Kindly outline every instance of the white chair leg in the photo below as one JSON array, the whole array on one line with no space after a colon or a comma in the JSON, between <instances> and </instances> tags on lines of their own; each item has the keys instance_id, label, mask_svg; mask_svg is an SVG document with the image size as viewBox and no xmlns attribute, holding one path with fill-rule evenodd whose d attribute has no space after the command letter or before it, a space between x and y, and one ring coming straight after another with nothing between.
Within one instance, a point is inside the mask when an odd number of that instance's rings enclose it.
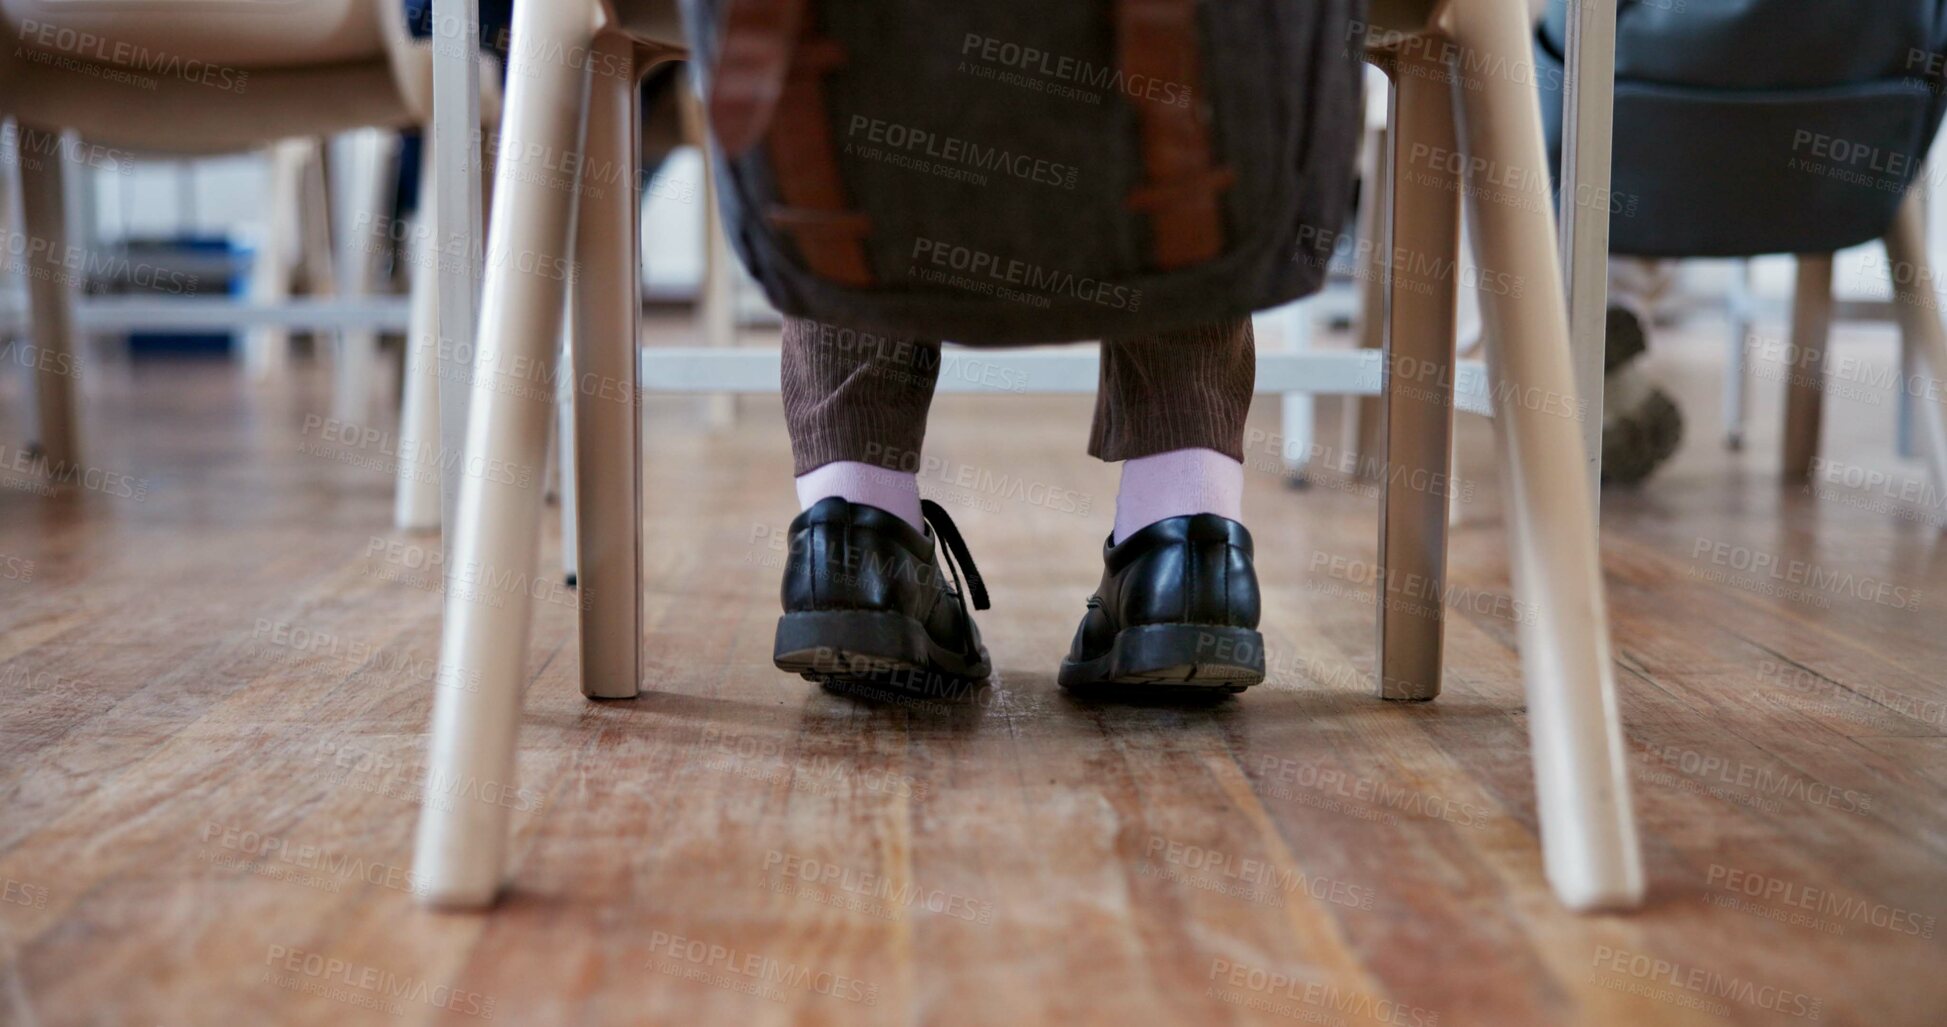
<instances>
[{"instance_id":1,"label":"white chair leg","mask_svg":"<svg viewBox=\"0 0 1947 1027\"><path fill-rule=\"evenodd\" d=\"M628 171L583 191L577 246L579 278L573 340L574 370L573 499L564 499L564 521L571 502L578 527L576 579L581 598L581 690L591 698L632 698L639 692L641 633L641 466L637 343L640 308L638 167L640 162L638 75L619 72L596 79L589 97L588 162L594 166ZM596 42L596 55L606 68L634 69L634 44L620 35L604 34Z\"/></svg>"},{"instance_id":2,"label":"white chair leg","mask_svg":"<svg viewBox=\"0 0 1947 1027\"><path fill-rule=\"evenodd\" d=\"M69 250L64 161L55 134L20 125L19 140L23 227L27 238L43 244L29 249L27 280L30 310L30 332L37 351L34 384L40 455L58 472L73 468L80 459L73 308L74 276L67 255Z\"/></svg>"},{"instance_id":3,"label":"white chair leg","mask_svg":"<svg viewBox=\"0 0 1947 1027\"><path fill-rule=\"evenodd\" d=\"M1742 451L1748 414L1748 349L1750 345L1753 321L1752 261L1741 259L1729 298L1731 329L1730 345L1726 355L1723 401L1723 426L1726 447L1732 451Z\"/></svg>"},{"instance_id":4,"label":"white chair leg","mask_svg":"<svg viewBox=\"0 0 1947 1027\"><path fill-rule=\"evenodd\" d=\"M735 293L736 273L717 201L713 154L709 146L703 146L705 260L698 315L704 344L713 347L728 347L735 344L736 312ZM718 428L727 427L735 421L736 397L730 394L718 394L705 398L706 423Z\"/></svg>"},{"instance_id":5,"label":"white chair leg","mask_svg":"<svg viewBox=\"0 0 1947 1027\"><path fill-rule=\"evenodd\" d=\"M1441 686L1448 503L1446 493L1434 486L1450 468L1460 214L1458 180L1437 162L1412 163L1412 154L1456 152L1451 82L1445 64L1415 49L1395 58L1393 98L1389 252L1405 254L1405 260L1389 261L1381 443L1377 695L1387 700L1426 701L1438 696Z\"/></svg>"},{"instance_id":6,"label":"white chair leg","mask_svg":"<svg viewBox=\"0 0 1947 1027\"><path fill-rule=\"evenodd\" d=\"M1926 378L1919 352L1913 340L1902 331L1899 356L1900 366L1899 388L1895 400L1895 449L1898 456L1904 459L1911 459L1920 455L1918 440L1919 430L1916 425L1919 415L1919 405L1912 390Z\"/></svg>"},{"instance_id":7,"label":"white chair leg","mask_svg":"<svg viewBox=\"0 0 1947 1027\"><path fill-rule=\"evenodd\" d=\"M1833 308L1833 257L1830 253L1799 255L1792 311L1791 342L1787 352L1788 363L1783 438L1783 474L1788 478L1806 478L1819 449L1824 389L1824 368Z\"/></svg>"},{"instance_id":8,"label":"white chair leg","mask_svg":"<svg viewBox=\"0 0 1947 1027\"><path fill-rule=\"evenodd\" d=\"M1923 205L1911 194L1903 204L1885 243L1893 269L1895 297L1906 347L1913 353L1915 370L1926 386L1915 401L1926 442L1926 452L1937 489L1947 490L1947 384L1947 329L1943 329L1941 309L1942 297L1931 285L1936 281L1926 245L1926 219Z\"/></svg>"},{"instance_id":9,"label":"white chair leg","mask_svg":"<svg viewBox=\"0 0 1947 1027\"><path fill-rule=\"evenodd\" d=\"M338 151L345 159L346 214L334 235L338 243L338 287L341 296L355 300L370 297L380 262L388 220L394 134L388 130L363 129L339 141ZM365 329L341 332L333 368L332 410L337 420L362 424L370 419L378 350L378 333Z\"/></svg>"},{"instance_id":10,"label":"white chair leg","mask_svg":"<svg viewBox=\"0 0 1947 1027\"><path fill-rule=\"evenodd\" d=\"M254 257L250 286L250 299L259 304L277 303L289 298L302 224L302 190L306 164L314 144L311 140L295 139L273 143L268 152L268 180L265 200L263 234ZM252 380L263 381L283 373L290 361L290 331L277 327L259 327L248 333L244 353L245 369Z\"/></svg>"},{"instance_id":11,"label":"white chair leg","mask_svg":"<svg viewBox=\"0 0 1947 1027\"><path fill-rule=\"evenodd\" d=\"M489 230L477 357L470 393L456 515L449 526L451 550L426 791L417 833L415 872L426 902L475 908L491 904L503 881L508 809L499 800L514 787L517 731L526 668L531 578L536 571L542 496L541 475L552 395L534 387L533 368L550 366L561 331L578 184L522 165L543 158L553 167L580 167L584 105L590 62L531 59L511 63L494 208ZM596 24L597 0L515 0L512 33L517 50L531 54L587 54Z\"/></svg>"},{"instance_id":12,"label":"white chair leg","mask_svg":"<svg viewBox=\"0 0 1947 1027\"><path fill-rule=\"evenodd\" d=\"M442 461L440 457L439 380L438 268L435 249L430 245L436 182L430 159L422 159L415 219L407 238L410 299L409 322L406 340L395 491L394 526L404 531L432 531L440 526ZM426 158L430 158L431 132L424 132Z\"/></svg>"},{"instance_id":13,"label":"white chair leg","mask_svg":"<svg viewBox=\"0 0 1947 1027\"><path fill-rule=\"evenodd\" d=\"M1569 202L1561 204L1557 227L1568 321L1571 375L1588 414L1579 425L1592 519L1600 517L1600 479L1606 379L1606 329L1609 275L1611 214L1606 203ZM1618 0L1579 0L1566 6L1560 182L1564 196L1603 198L1611 196L1615 67ZM1505 0L1508 4L1539 11L1524 0ZM1510 51L1507 60L1518 60Z\"/></svg>"},{"instance_id":14,"label":"white chair leg","mask_svg":"<svg viewBox=\"0 0 1947 1027\"><path fill-rule=\"evenodd\" d=\"M334 296L338 294L337 269L334 259L333 198L328 180L326 148L323 140L309 140L300 172L298 198L298 258L303 280L312 295Z\"/></svg>"},{"instance_id":15,"label":"white chair leg","mask_svg":"<svg viewBox=\"0 0 1947 1027\"><path fill-rule=\"evenodd\" d=\"M438 392L439 452L450 455L464 449L470 421L470 394L479 369L480 290L483 282L482 238L493 238L482 211L491 178L482 173L495 165L483 151L494 139L481 128L478 0L432 0L432 15L440 38L433 55L433 112L426 137L431 143L422 170L440 180L435 207L428 211L426 222L437 254L438 318L441 338L448 342L439 349ZM451 524L461 489L458 468L448 464L441 478L441 521ZM512 133L504 102L499 138L530 141ZM536 52L512 56L512 64L556 58ZM569 6L578 11L588 0L569 0ZM447 554L451 559L451 536L446 536Z\"/></svg>"},{"instance_id":16,"label":"white chair leg","mask_svg":"<svg viewBox=\"0 0 1947 1027\"><path fill-rule=\"evenodd\" d=\"M567 584L572 587L578 584L579 550L578 502L576 471L575 408L576 396L573 345L578 330L575 306L580 300L572 296L564 317L568 325L558 361L559 374L556 392L556 414L551 432L549 459L552 469L550 477L553 498L560 504L562 570ZM582 200L582 211L590 209L585 195ZM570 288L571 294L580 292L579 286Z\"/></svg>"},{"instance_id":17,"label":"white chair leg","mask_svg":"<svg viewBox=\"0 0 1947 1027\"><path fill-rule=\"evenodd\" d=\"M1576 413L1582 410L1570 357L1569 328L1552 201L1544 187L1549 178L1537 96L1526 79L1494 72L1526 60L1532 43L1526 4L1497 0L1451 0L1441 20L1461 50L1464 164L1470 169L1466 198L1480 265L1504 271L1523 289L1484 289L1483 308L1507 511L1512 577L1522 608L1519 637L1546 874L1562 903L1576 910L1637 905L1645 891L1640 851L1630 802L1598 557L1592 482ZM1493 175L1474 174L1477 165L1497 170Z\"/></svg>"},{"instance_id":18,"label":"white chair leg","mask_svg":"<svg viewBox=\"0 0 1947 1027\"><path fill-rule=\"evenodd\" d=\"M1365 185L1372 195L1362 198L1357 227L1361 249L1355 252L1359 305L1356 323L1359 349L1380 350L1384 348L1386 285L1391 257L1387 250L1393 237L1388 198L1393 195L1393 170L1390 158L1393 131L1389 126L1367 134L1365 152L1371 163ZM1371 397L1349 397L1343 401L1350 422L1347 437L1355 475L1365 476L1379 450L1384 417L1379 400Z\"/></svg>"},{"instance_id":19,"label":"white chair leg","mask_svg":"<svg viewBox=\"0 0 1947 1027\"><path fill-rule=\"evenodd\" d=\"M1314 396L1308 392L1291 392L1281 396L1281 426L1283 467L1289 481L1297 484L1303 482L1316 434L1317 406ZM1283 347L1286 352L1301 353L1311 350L1314 337L1314 311L1310 300L1303 300L1286 306L1281 313Z\"/></svg>"}]
</instances>

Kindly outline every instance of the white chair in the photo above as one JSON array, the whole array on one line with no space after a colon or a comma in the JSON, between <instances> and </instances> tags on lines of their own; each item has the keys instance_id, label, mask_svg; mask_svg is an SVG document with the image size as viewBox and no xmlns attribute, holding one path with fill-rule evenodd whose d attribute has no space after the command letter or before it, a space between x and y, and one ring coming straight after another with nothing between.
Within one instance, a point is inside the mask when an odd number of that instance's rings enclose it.
<instances>
[{"instance_id":1,"label":"white chair","mask_svg":"<svg viewBox=\"0 0 1947 1027\"><path fill-rule=\"evenodd\" d=\"M73 361L72 281L60 261L68 251L61 136L72 132L87 142L135 153L206 155L251 150L293 137L315 139L365 127L425 126L431 119L432 43L411 38L400 0L299 0L243 6L195 0L150 0L139 5L115 0L0 0L0 16L13 38L0 52L0 117L12 117L20 127L24 230L38 245L29 252L30 334L52 357L36 375L41 452L56 467L80 461L78 415L71 376L52 371ZM401 481L428 479L426 469L408 466L437 433L428 427L423 393L433 385L431 352L436 334L430 275L415 278L407 391L408 416L401 442ZM436 510L421 491L401 498L401 520L422 527ZM484 75L482 108L490 121L498 106L497 73Z\"/></svg>"},{"instance_id":2,"label":"white chair","mask_svg":"<svg viewBox=\"0 0 1947 1027\"><path fill-rule=\"evenodd\" d=\"M1593 471L1586 458L1594 429L1573 419L1578 391L1552 204L1506 193L1498 181L1548 182L1540 116L1531 81L1479 71L1521 66L1531 48L1529 12L1520 0L1379 2L1374 21L1408 31L1379 34L1375 55L1395 77L1393 164L1418 143L1462 151L1465 166L1501 169L1495 181L1394 175L1391 224L1395 244L1437 259L1459 252L1459 201L1465 187L1480 264L1519 277L1522 290L1483 297L1515 590L1536 616L1521 623L1520 640L1547 877L1562 901L1574 910L1634 906L1644 887L1624 764L1596 546ZM588 590L580 627L582 691L591 698L631 698L640 687L641 574L635 200L618 189L575 191L523 172L527 153L559 155L587 167L633 166L634 79L539 61L512 69L504 134L527 145L498 155L499 192L488 240L483 311L462 462L475 472L462 478L449 566L520 583L535 571L550 396L531 387L532 369L549 365L570 290L559 276L520 272L514 254L540 266L579 265L572 293L574 370L579 379L624 384L622 401L579 393L574 402L581 586ZM526 591L448 588L439 679L469 681L469 689L437 689L415 872L430 903L471 908L490 904L502 886L508 811L490 798L512 789L529 617ZM593 66L639 70L677 54L666 9L643 15L596 0L515 0L516 50L591 53ZM1380 696L1423 701L1439 692L1442 604L1381 593ZM1453 365L1455 278L1411 270L1390 279L1389 367ZM1401 393L1389 373L1385 423L1392 465L1438 475L1448 468L1453 375L1436 371ZM1380 580L1444 580L1446 499L1429 490L1391 489L1382 508ZM1606 210L1600 231L1585 224L1569 251L1606 253ZM1596 267L1594 311L1600 333L1602 269ZM456 797L435 782L466 782L470 797ZM1608 95L1596 88L1586 99L1594 111ZM586 95L586 144L577 132ZM1591 3L1597 23L1613 10Z\"/></svg>"}]
</instances>

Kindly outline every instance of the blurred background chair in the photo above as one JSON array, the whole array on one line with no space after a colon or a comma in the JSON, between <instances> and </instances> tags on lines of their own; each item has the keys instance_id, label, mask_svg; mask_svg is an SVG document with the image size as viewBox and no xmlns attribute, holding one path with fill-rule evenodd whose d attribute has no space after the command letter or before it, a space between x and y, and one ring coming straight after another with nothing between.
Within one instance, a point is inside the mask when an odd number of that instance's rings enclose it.
<instances>
[{"instance_id":1,"label":"blurred background chair","mask_svg":"<svg viewBox=\"0 0 1947 1027\"><path fill-rule=\"evenodd\" d=\"M425 125L431 114L432 45L412 39L399 0L311 0L240 7L189 0L163 0L135 5L105 0L2 0L0 11L16 45L0 49L0 115L17 121L31 338L48 357L34 375L40 452L52 466L70 466L82 460L75 376L53 368L75 365L74 266L83 250L69 240L64 173L70 161L64 138L136 155L209 155L253 150L287 141L274 159L273 213L260 246L259 300L270 301L284 292L308 210L302 194L316 140L367 127L397 129ZM261 372L282 360L281 330L297 327L349 330L362 359L371 328L354 307L320 311L232 303L200 313L201 321L266 329L253 335L249 363ZM383 188L358 189L364 209L352 221L378 233L391 222ZM498 74L482 76L482 109L491 121L498 108ZM429 340L435 331L423 302L415 303L411 337ZM370 238L341 244L363 254L382 244ZM414 288L418 298L431 299L430 281ZM355 293L361 286L354 273L343 284Z\"/></svg>"},{"instance_id":2,"label":"blurred background chair","mask_svg":"<svg viewBox=\"0 0 1947 1027\"><path fill-rule=\"evenodd\" d=\"M1947 367L1926 247L1922 168L1947 106L1947 10L1933 0L1857 4L1834 0L1740 0L1706 5L1624 4L1617 20L1615 122L1617 137L1657 142L1617 150L1611 191L1598 195L1567 191L1563 202L1608 212L1612 253L1649 259L1746 258L1767 254L1797 255L1789 344L1784 348L1786 401L1782 462L1787 478L1804 478L1818 453L1829 329L1833 314L1833 252L1883 239L1892 265L1889 312L1901 324L1904 346L1900 436L1905 450L1910 415L1923 425L1935 482L1947 488L1947 389L1909 387L1912 381L1939 383ZM1551 0L1533 47L1551 144L1559 153L1564 125L1554 115L1570 33L1568 0ZM1748 288L1733 291L1734 338L1726 373L1725 434L1735 449L1742 444L1750 318ZM1604 466L1649 455L1633 454L1612 454Z\"/></svg>"}]
</instances>

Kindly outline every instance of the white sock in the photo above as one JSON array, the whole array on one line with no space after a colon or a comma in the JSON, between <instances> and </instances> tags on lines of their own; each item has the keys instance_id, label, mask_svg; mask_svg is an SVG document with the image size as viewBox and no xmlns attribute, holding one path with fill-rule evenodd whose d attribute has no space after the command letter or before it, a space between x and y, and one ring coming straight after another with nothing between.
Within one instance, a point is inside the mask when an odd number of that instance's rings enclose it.
<instances>
[{"instance_id":1,"label":"white sock","mask_svg":"<svg viewBox=\"0 0 1947 1027\"><path fill-rule=\"evenodd\" d=\"M1244 470L1242 463L1211 449L1195 448L1169 451L1123 462L1117 502L1113 541L1118 544L1146 526L1171 517L1201 513L1211 513L1240 521Z\"/></svg>"},{"instance_id":2,"label":"white sock","mask_svg":"<svg viewBox=\"0 0 1947 1027\"><path fill-rule=\"evenodd\" d=\"M852 502L877 507L899 516L918 530L924 531L916 474L892 470L861 462L840 461L825 464L795 479L801 509L808 509L822 499L837 496Z\"/></svg>"}]
</instances>

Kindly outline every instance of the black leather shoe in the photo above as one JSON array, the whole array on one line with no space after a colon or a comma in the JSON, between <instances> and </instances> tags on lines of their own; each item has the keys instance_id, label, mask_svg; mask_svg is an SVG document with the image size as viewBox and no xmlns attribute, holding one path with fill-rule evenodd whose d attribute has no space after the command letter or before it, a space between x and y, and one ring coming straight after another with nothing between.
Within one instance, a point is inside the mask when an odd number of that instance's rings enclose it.
<instances>
[{"instance_id":1,"label":"black leather shoe","mask_svg":"<svg viewBox=\"0 0 1947 1027\"><path fill-rule=\"evenodd\" d=\"M821 682L884 684L904 690L924 692L987 677L991 667L966 603L984 611L989 605L986 589L953 522L935 502L921 501L928 532L917 531L900 517L882 509L833 497L819 501L792 521L782 591L783 614L777 627L773 661L779 668ZM964 573L964 589L949 586L935 553L935 536L945 545L958 586Z\"/></svg>"},{"instance_id":2,"label":"black leather shoe","mask_svg":"<svg viewBox=\"0 0 1947 1027\"><path fill-rule=\"evenodd\" d=\"M1240 692L1264 679L1264 652L1258 626L1261 605L1250 534L1242 524L1212 513L1168 518L1141 529L1118 545L1104 544L1105 573L1058 674L1061 687L1083 692L1119 687L1190 689Z\"/></svg>"}]
</instances>

